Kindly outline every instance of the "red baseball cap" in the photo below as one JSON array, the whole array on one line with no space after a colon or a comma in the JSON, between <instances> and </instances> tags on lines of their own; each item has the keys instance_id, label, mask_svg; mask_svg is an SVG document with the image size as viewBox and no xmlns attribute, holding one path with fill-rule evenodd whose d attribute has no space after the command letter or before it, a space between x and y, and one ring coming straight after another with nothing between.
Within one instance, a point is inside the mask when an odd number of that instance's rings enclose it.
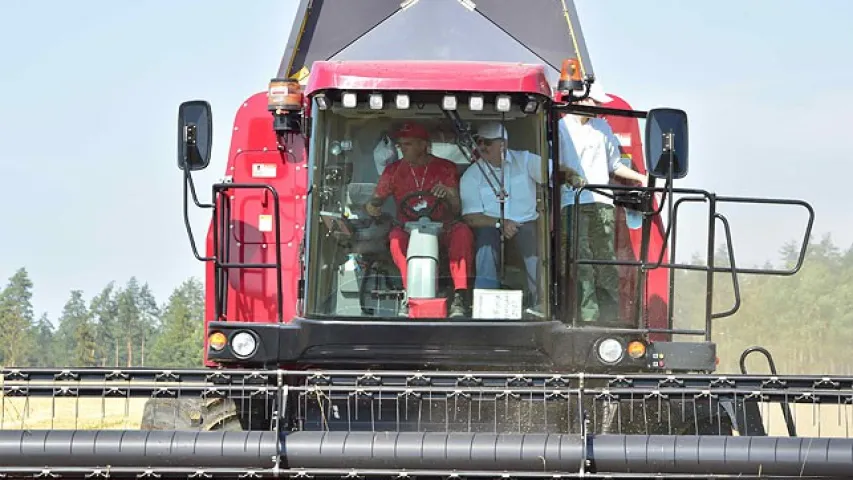
<instances>
[{"instance_id":1,"label":"red baseball cap","mask_svg":"<svg viewBox=\"0 0 853 480\"><path fill-rule=\"evenodd\" d=\"M398 129L394 135L395 138L401 138L405 137L414 138L418 138L429 141L430 137L429 133L425 127L418 123L412 122L406 122Z\"/></svg>"}]
</instances>

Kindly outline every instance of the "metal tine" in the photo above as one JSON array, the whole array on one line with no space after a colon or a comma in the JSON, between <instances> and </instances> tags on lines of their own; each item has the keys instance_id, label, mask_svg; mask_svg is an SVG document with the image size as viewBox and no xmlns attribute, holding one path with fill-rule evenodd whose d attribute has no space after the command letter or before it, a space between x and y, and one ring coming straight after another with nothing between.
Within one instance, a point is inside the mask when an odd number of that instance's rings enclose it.
<instances>
[{"instance_id":1,"label":"metal tine","mask_svg":"<svg viewBox=\"0 0 853 480\"><path fill-rule=\"evenodd\" d=\"M374 402L370 402L371 416L371 431L376 432L376 414ZM379 412L381 416L382 396L381 398L382 392L380 388L378 401L379 405ZM408 416L408 409L407 411L407 418Z\"/></svg>"},{"instance_id":2,"label":"metal tine","mask_svg":"<svg viewBox=\"0 0 853 480\"><path fill-rule=\"evenodd\" d=\"M79 411L80 399L79 395L75 395L75 403L74 408L75 416L74 414L75 422L75 429L79 429Z\"/></svg>"}]
</instances>

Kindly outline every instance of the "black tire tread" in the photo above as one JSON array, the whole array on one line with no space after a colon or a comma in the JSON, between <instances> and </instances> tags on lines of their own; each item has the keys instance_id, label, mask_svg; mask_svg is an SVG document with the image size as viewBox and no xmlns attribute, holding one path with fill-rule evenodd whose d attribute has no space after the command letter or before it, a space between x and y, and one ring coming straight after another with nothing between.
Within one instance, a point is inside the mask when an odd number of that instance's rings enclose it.
<instances>
[{"instance_id":1,"label":"black tire tread","mask_svg":"<svg viewBox=\"0 0 853 480\"><path fill-rule=\"evenodd\" d=\"M240 415L235 403L232 399L166 398L152 398L147 401L144 407L140 429L145 430L181 430L214 431L239 431L244 430L240 420Z\"/></svg>"}]
</instances>

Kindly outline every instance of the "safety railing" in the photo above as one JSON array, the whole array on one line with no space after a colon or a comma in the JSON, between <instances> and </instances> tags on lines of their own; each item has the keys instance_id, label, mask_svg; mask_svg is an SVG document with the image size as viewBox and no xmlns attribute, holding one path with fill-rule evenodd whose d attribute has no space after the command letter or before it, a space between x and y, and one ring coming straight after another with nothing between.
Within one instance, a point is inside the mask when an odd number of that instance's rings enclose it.
<instances>
[{"instance_id":1,"label":"safety railing","mask_svg":"<svg viewBox=\"0 0 853 480\"><path fill-rule=\"evenodd\" d=\"M228 281L231 269L240 268L275 269L276 287L277 296L276 302L277 322L284 322L283 313L283 285L282 274L280 213L279 194L273 186L261 183L237 183L229 182L212 184L212 204L200 203L190 172L184 171L183 208L184 222L193 254L197 260L204 262L212 262L214 266L215 320L221 320L228 307ZM274 262L258 263L230 262L232 241L236 242L232 226L231 201L229 191L240 190L264 190L272 197L273 205L272 228L274 232ZM212 256L200 255L190 224L188 207L190 196L197 207L212 210Z\"/></svg>"},{"instance_id":2,"label":"safety railing","mask_svg":"<svg viewBox=\"0 0 853 480\"><path fill-rule=\"evenodd\" d=\"M579 258L580 242L570 242L571 248L566 260L570 287L577 278L579 265L604 265L637 267L641 273L633 325L642 332L699 336L704 336L706 341L711 341L712 320L736 314L741 304L740 288L738 274L754 274L788 276L798 273L803 264L814 221L814 209L806 201L787 199L720 196L702 189L665 187L641 187L607 184L587 184L574 190L574 202L571 206L570 238L578 239L580 232L578 207L581 194L585 191L592 191L616 200L620 206L639 212L644 218L644 235L638 260L584 259ZM801 248L795 266L786 270L737 267L729 220L718 211L718 204L729 203L800 206L808 212L808 219ZM660 268L673 270L701 271L706 273L704 329L642 328L641 323L644 302L643 287L646 272ZM679 208L687 202L708 204L708 230L705 265L686 264L676 262L675 251ZM670 214L664 228L662 245L656 258L648 259L648 248L650 224L662 212L668 195L673 197L677 194L689 195L678 199L670 198L671 205ZM734 305L724 312L714 312L713 307L715 273L731 273L734 301ZM716 230L717 221L723 225L728 256L729 266L715 266ZM577 290L572 286L569 290L569 312L574 326L578 326L578 295L571 294ZM667 325L673 325L673 300L675 285L675 275L669 274L669 302L667 314ZM663 193L658 206L654 206L654 193Z\"/></svg>"},{"instance_id":3,"label":"safety railing","mask_svg":"<svg viewBox=\"0 0 853 480\"><path fill-rule=\"evenodd\" d=\"M214 285L216 302L215 317L219 321L227 310L228 294L228 280L231 269L275 269L277 322L284 322L283 313L283 305L284 299L283 292L280 215L279 195L275 188L267 184L241 183L217 183L212 186L214 198L221 201L221 206L214 204L213 250L216 254L214 278ZM230 195L223 192L240 189L253 190L263 190L272 197L273 209L272 229L274 233L274 242L270 247L274 249L274 262L256 263L227 261L231 258L231 246L235 233L232 227L231 201Z\"/></svg>"}]
</instances>

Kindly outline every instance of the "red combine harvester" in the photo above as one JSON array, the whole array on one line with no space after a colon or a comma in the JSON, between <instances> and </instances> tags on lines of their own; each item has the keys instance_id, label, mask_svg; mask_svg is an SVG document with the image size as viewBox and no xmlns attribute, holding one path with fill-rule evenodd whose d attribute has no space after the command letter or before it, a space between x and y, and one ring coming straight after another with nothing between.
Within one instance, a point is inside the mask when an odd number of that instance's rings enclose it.
<instances>
[{"instance_id":1,"label":"red combine harvester","mask_svg":"<svg viewBox=\"0 0 853 480\"><path fill-rule=\"evenodd\" d=\"M717 358L711 332L713 321L738 311L738 274L795 274L806 253L790 272L737 268L728 223L717 207L724 203L778 204L804 208L809 216L804 238L809 238L814 214L809 204L795 200L736 198L673 185L688 172L688 131L685 111L666 108L638 111L616 96L604 107L584 104L596 81L572 1L432 0L302 0L280 68L267 90L250 96L237 110L224 180L212 186L212 204L201 203L190 173L209 166L212 141L211 107L204 101L187 101L179 107L178 164L184 176L184 213L194 255L206 263L205 369L24 369L3 371L4 398L145 401L140 428L0 430L0 472L8 476L176 478L317 477L667 477L843 477L853 470L853 441L847 438L797 437L792 406L833 404L841 411L853 398L853 378L714 374ZM447 213L452 201L429 188L413 189L400 198L385 195L406 169L397 132L407 128L428 138L431 154L446 159L445 174L458 180L471 168L489 179L476 131L490 121L506 129L509 154L526 154L531 175L538 179L528 243L500 242L499 281L488 289L476 285L478 255L467 243L463 221ZM567 114L605 117L620 140L623 160L651 177L648 188L616 183L568 188L560 166L559 120ZM564 251L562 237L579 238L577 215L566 225L562 199L589 191L609 196L616 207L615 259L582 258L577 247ZM580 321L579 268L598 264L619 269L619 300L595 322ZM672 247L679 207L688 202L708 207L707 265L677 264ZM688 328L674 324L672 302L675 269L701 270L708 277L704 324ZM187 221L189 202L213 212L204 255L200 254ZM711 302L716 272L730 274L737 302L728 312L714 312ZM519 179L497 176L483 191L506 200ZM728 267L714 266L716 230L720 224L730 253ZM775 433L768 404L779 403L786 436ZM519 244L536 252L522 255Z\"/></svg>"}]
</instances>

